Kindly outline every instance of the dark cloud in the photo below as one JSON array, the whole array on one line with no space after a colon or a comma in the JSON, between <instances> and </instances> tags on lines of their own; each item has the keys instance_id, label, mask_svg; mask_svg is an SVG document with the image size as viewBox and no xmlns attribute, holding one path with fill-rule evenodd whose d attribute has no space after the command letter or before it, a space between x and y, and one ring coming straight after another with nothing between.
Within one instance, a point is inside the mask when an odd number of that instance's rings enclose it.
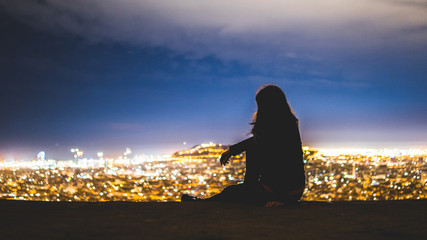
<instances>
[{"instance_id":1,"label":"dark cloud","mask_svg":"<svg viewBox=\"0 0 427 240\"><path fill-rule=\"evenodd\" d=\"M253 63L291 59L322 59L324 54L319 49L330 51L336 55L348 51L369 51L380 46L397 47L402 46L402 41L411 44L425 45L427 41L427 32L425 28L427 20L424 7L407 7L408 4L426 6L424 1L342 1L262 1L200 1L188 0L178 1L88 0L61 1L55 0L35 1L31 0L13 1L1 0L1 4L6 11L29 24L52 31L65 31L79 36L91 41L113 41L147 47L165 47L194 58L198 58L213 55L224 60L249 61ZM409 28L413 31L400 34Z\"/></svg>"}]
</instances>

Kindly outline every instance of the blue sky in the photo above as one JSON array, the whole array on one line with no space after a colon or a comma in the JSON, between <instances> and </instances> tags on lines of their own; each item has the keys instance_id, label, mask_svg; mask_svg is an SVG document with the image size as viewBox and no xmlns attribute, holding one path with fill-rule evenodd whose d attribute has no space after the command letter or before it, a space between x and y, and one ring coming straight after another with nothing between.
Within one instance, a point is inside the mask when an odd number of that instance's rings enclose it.
<instances>
[{"instance_id":1,"label":"blue sky","mask_svg":"<svg viewBox=\"0 0 427 240\"><path fill-rule=\"evenodd\" d=\"M256 91L262 84L273 83L282 87L299 119L304 144L317 147L427 147L427 18L425 1L303 1L195 1L191 0L175 1L86 0L64 1L0 1L0 27L2 34L0 41L0 73L2 93L0 97L0 151L3 156L32 157L39 150L45 150L50 158L67 158L71 147L82 148L90 157L100 150L111 156L121 153L128 145L137 153L171 153L182 148L184 141L191 145L211 141L229 144L244 138L250 130L251 115L256 109L254 97Z\"/></svg>"}]
</instances>

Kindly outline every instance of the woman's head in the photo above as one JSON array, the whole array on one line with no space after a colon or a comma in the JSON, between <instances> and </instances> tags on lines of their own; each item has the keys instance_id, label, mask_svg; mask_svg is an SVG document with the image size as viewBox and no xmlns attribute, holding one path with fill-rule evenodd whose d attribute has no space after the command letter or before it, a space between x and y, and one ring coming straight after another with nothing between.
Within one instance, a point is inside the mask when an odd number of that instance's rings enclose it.
<instances>
[{"instance_id":1,"label":"woman's head","mask_svg":"<svg viewBox=\"0 0 427 240\"><path fill-rule=\"evenodd\" d=\"M256 100L258 107L269 107L267 108L273 107L280 104L287 104L287 100L285 95L284 93L278 86L274 85L265 85L260 88L257 92L256 96Z\"/></svg>"},{"instance_id":2,"label":"woman's head","mask_svg":"<svg viewBox=\"0 0 427 240\"><path fill-rule=\"evenodd\" d=\"M258 90L256 97L256 101L258 108L256 113L254 116L254 123L263 122L267 124L274 123L281 123L285 124L286 122L291 121L298 122L298 120L295 116L291 108L288 103L287 99L284 93L278 86L274 85L265 85Z\"/></svg>"}]
</instances>

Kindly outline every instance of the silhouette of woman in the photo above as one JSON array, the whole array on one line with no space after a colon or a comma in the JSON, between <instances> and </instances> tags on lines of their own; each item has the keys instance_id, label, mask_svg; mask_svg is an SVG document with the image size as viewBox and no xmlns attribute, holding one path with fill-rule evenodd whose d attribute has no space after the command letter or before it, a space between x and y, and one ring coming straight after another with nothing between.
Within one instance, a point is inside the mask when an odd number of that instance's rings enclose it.
<instances>
[{"instance_id":1,"label":"silhouette of woman","mask_svg":"<svg viewBox=\"0 0 427 240\"><path fill-rule=\"evenodd\" d=\"M301 140L298 125L298 121L288 103L285 95L279 87L274 85L265 85L256 94L257 111L254 115L252 123L253 127L251 132L253 136L234 145L230 146L228 150L222 153L220 160L221 165L225 165L229 163L230 157L246 151L246 171L243 183L226 187L221 193L206 199L201 199L185 194L182 196L181 201L208 201L231 202L241 202L259 204L264 204L268 207L273 206L278 206L286 204L297 203L302 196L305 186L305 177L302 148Z\"/></svg>"}]
</instances>

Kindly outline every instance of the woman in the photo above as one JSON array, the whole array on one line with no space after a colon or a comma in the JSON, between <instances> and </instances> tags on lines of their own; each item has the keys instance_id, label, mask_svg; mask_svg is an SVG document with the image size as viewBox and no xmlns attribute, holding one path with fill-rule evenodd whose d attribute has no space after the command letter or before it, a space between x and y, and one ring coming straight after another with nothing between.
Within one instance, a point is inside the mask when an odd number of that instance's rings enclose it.
<instances>
[{"instance_id":1,"label":"woman","mask_svg":"<svg viewBox=\"0 0 427 240\"><path fill-rule=\"evenodd\" d=\"M301 140L298 127L298 121L288 103L285 95L279 87L274 85L266 85L259 90L256 95L257 111L254 115L253 122L253 127L251 132L253 136L243 141L229 147L229 149L222 154L220 160L221 165L226 165L229 161L230 157L246 151L246 171L243 184L229 186L220 193L208 199L200 199L184 194L180 201L210 201L233 202L244 202L262 204L269 206L279 206L285 204L294 203L298 202L302 195L305 187L305 176Z\"/></svg>"}]
</instances>

